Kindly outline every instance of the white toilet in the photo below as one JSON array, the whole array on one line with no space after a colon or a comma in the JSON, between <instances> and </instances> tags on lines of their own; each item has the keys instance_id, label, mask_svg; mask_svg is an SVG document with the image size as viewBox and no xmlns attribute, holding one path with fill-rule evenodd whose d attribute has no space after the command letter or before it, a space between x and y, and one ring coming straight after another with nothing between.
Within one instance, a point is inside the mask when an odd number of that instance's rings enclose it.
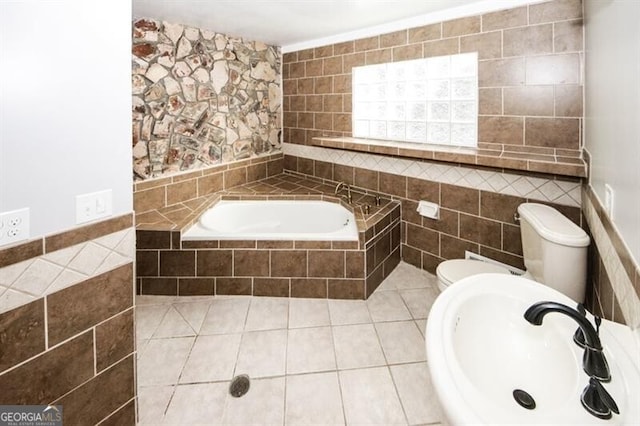
<instances>
[{"instance_id":1,"label":"white toilet","mask_svg":"<svg viewBox=\"0 0 640 426\"><path fill-rule=\"evenodd\" d=\"M583 302L585 296L587 265L587 250L590 240L586 232L576 225L554 208L536 203L525 203L518 206L520 220L524 262L526 269L525 277L547 285L563 293L577 302ZM440 263L436 271L439 289L443 291L452 283L472 275L483 273L499 273L510 274L509 270L503 267L475 260L455 259Z\"/></svg>"}]
</instances>

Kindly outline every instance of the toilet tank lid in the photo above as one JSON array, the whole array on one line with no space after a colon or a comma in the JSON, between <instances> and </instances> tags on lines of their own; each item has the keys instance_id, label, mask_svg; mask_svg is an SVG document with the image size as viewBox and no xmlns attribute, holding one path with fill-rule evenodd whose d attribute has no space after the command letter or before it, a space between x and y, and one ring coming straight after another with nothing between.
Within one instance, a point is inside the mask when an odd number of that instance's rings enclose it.
<instances>
[{"instance_id":1,"label":"toilet tank lid","mask_svg":"<svg viewBox=\"0 0 640 426\"><path fill-rule=\"evenodd\" d=\"M584 247L589 245L590 239L586 232L554 208L546 205L535 203L524 203L518 206L518 212L521 218L525 219L544 239L562 245L574 247Z\"/></svg>"}]
</instances>

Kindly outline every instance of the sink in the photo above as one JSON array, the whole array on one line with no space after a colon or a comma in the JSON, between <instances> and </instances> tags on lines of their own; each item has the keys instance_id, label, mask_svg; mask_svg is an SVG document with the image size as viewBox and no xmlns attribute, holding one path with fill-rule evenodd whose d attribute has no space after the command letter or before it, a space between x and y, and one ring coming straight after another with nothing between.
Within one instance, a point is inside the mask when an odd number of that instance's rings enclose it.
<instances>
[{"instance_id":1,"label":"sink","mask_svg":"<svg viewBox=\"0 0 640 426\"><path fill-rule=\"evenodd\" d=\"M558 313L549 313L544 317L542 326L534 326L525 320L523 314L530 305L542 301L554 301L576 308L576 302L553 289L525 278L500 274L481 274L466 278L452 285L437 298L429 314L426 332L426 344L428 363L434 387L450 425L481 424L572 424L617 425L640 424L640 354L636 335L627 327L603 319L600 329L600 337L613 379L603 385L619 406L620 413L607 420L597 418L588 413L580 402L580 395L590 380L582 368L583 349L577 346L572 340L577 324L574 320ZM514 390L523 390L535 400L535 409L529 409L520 405L513 396ZM587 316L593 324L593 317L587 312Z\"/></svg>"}]
</instances>

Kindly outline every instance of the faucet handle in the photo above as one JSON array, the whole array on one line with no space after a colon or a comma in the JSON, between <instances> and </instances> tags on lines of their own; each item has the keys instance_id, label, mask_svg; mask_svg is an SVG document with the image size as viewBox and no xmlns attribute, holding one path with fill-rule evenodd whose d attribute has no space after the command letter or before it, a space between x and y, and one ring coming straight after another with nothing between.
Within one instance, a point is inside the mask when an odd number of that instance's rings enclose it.
<instances>
[{"instance_id":1,"label":"faucet handle","mask_svg":"<svg viewBox=\"0 0 640 426\"><path fill-rule=\"evenodd\" d=\"M620 414L619 408L612 397L600 382L595 378L591 377L587 386L584 390L581 396L581 403L590 414L602 419L610 419L612 416L612 412L616 414Z\"/></svg>"},{"instance_id":2,"label":"faucet handle","mask_svg":"<svg viewBox=\"0 0 640 426\"><path fill-rule=\"evenodd\" d=\"M573 336L573 340L579 347L584 348L586 343L585 342L585 338L582 330L579 326L575 332ZM594 316L594 320L596 327L595 331L598 336L599 334L599 330L602 320L600 316ZM577 311L581 314L586 317L586 311L582 302L577 305Z\"/></svg>"},{"instance_id":3,"label":"faucet handle","mask_svg":"<svg viewBox=\"0 0 640 426\"><path fill-rule=\"evenodd\" d=\"M611 380L610 370L602 348L598 349L585 344L583 355L583 369L588 376L596 379L600 382L610 382Z\"/></svg>"},{"instance_id":4,"label":"faucet handle","mask_svg":"<svg viewBox=\"0 0 640 426\"><path fill-rule=\"evenodd\" d=\"M584 348L586 343L585 340L584 334L581 327L578 327L574 333L573 338L574 341L579 347ZM577 310L581 315L586 317L586 311L583 304L579 303L577 306Z\"/></svg>"}]
</instances>

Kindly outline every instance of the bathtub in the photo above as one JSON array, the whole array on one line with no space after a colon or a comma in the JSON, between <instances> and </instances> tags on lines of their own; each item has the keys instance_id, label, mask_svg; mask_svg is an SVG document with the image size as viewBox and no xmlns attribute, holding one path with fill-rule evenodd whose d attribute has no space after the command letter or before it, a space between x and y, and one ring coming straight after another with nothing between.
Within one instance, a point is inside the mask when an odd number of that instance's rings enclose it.
<instances>
[{"instance_id":1,"label":"bathtub","mask_svg":"<svg viewBox=\"0 0 640 426\"><path fill-rule=\"evenodd\" d=\"M202 214L198 221L186 231L182 233L182 240L325 240L358 241L358 230L353 213L339 204L326 201L304 200L253 200L249 201L221 200Z\"/></svg>"}]
</instances>

